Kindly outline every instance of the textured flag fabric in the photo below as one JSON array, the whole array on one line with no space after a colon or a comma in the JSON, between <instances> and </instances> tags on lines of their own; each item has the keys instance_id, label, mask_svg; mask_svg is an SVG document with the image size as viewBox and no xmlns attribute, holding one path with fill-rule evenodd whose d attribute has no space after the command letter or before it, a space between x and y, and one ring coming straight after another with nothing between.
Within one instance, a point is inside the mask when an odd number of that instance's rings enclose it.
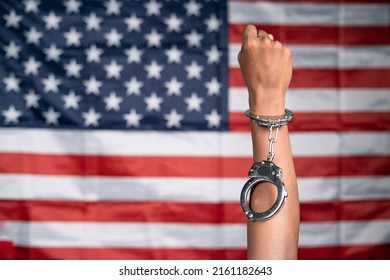
<instances>
[{"instance_id":1,"label":"textured flag fabric","mask_svg":"<svg viewBox=\"0 0 390 280\"><path fill-rule=\"evenodd\" d=\"M369 0L205 1L197 0L171 1L151 0L145 1L7 0L0 4L0 259L246 259L246 220L239 204L239 196L252 160L251 140L248 121L243 113L247 108L247 93L236 57L240 48L241 32L246 24L254 24L291 48L294 58L294 74L287 96L287 106L295 115L289 126L300 195L301 216L299 259L390 259L390 4L384 0Z\"/></svg>"}]
</instances>

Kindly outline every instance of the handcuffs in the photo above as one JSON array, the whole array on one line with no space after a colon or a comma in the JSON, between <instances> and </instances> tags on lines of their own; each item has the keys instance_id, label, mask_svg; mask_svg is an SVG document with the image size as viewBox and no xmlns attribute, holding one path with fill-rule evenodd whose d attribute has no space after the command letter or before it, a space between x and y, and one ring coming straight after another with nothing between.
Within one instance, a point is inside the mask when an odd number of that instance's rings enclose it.
<instances>
[{"instance_id":1,"label":"handcuffs","mask_svg":"<svg viewBox=\"0 0 390 280\"><path fill-rule=\"evenodd\" d=\"M288 194L283 181L283 173L282 169L273 163L274 154L274 145L278 138L279 128L284 125L287 125L292 118L292 111L285 109L285 116L269 117L264 117L252 115L248 109L245 113L246 117L247 117L254 121L257 125L269 128L269 147L267 159L259 162L254 162L248 173L249 179L244 185L241 193L240 200L241 206L246 216L249 221L263 221L269 219L280 211L283 206ZM277 198L273 205L267 210L263 212L256 212L250 208L248 202L253 186L263 182L268 182L277 187ZM273 130L275 130L275 136L273 136Z\"/></svg>"}]
</instances>

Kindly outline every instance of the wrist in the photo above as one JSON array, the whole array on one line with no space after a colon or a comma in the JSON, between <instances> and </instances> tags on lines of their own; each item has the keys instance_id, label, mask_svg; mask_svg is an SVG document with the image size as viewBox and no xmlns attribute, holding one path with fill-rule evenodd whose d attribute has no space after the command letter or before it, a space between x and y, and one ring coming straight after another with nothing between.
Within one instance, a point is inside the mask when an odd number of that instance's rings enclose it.
<instances>
[{"instance_id":1,"label":"wrist","mask_svg":"<svg viewBox=\"0 0 390 280\"><path fill-rule=\"evenodd\" d=\"M250 97L249 102L249 108L251 113L256 115L269 116L282 115L284 114L285 106L285 98L254 98Z\"/></svg>"}]
</instances>

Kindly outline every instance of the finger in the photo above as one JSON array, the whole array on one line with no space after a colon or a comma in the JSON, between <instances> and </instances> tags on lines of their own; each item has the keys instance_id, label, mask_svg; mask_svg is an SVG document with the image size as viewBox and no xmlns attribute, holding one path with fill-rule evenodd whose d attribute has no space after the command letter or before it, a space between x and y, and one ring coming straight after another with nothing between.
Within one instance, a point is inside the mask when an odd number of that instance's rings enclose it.
<instances>
[{"instance_id":1,"label":"finger","mask_svg":"<svg viewBox=\"0 0 390 280\"><path fill-rule=\"evenodd\" d=\"M250 37L257 37L257 28L253 25L248 25L244 28L243 33L243 38Z\"/></svg>"},{"instance_id":2,"label":"finger","mask_svg":"<svg viewBox=\"0 0 390 280\"><path fill-rule=\"evenodd\" d=\"M257 33L257 37L261 39L265 38L269 38L269 35L266 31L262 30L258 30Z\"/></svg>"}]
</instances>

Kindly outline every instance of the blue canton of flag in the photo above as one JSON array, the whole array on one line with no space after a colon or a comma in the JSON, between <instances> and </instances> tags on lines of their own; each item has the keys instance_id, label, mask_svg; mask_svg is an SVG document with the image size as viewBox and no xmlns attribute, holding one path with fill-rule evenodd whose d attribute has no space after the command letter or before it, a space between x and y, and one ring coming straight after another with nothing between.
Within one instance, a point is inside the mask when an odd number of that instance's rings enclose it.
<instances>
[{"instance_id":1,"label":"blue canton of flag","mask_svg":"<svg viewBox=\"0 0 390 280\"><path fill-rule=\"evenodd\" d=\"M27 0L17 3L10 1L0 1L0 77L1 81L0 126L110 129L173 130L228 130L227 89L227 18L225 1L121 1L117 0L99 1L54 0L48 1Z\"/></svg>"}]
</instances>

